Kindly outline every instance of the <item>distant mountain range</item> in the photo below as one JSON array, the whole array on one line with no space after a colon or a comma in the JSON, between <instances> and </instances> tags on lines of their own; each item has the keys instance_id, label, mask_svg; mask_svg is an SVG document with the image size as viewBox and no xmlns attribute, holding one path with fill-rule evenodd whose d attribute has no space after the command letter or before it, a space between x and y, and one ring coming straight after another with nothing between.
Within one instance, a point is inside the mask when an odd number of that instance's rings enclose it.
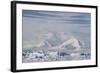
<instances>
[{"instance_id":1,"label":"distant mountain range","mask_svg":"<svg viewBox=\"0 0 100 73\"><path fill-rule=\"evenodd\" d=\"M43 33L38 35L37 37L40 37L37 39L38 43L34 45L35 44L31 44L33 43L27 45L27 43L24 48L28 48L39 49L52 49L50 50L57 49L69 49L78 50L82 49L81 46L83 45L82 41L81 41L73 36L69 36L67 35L63 32L57 33L50 32L46 33Z\"/></svg>"}]
</instances>

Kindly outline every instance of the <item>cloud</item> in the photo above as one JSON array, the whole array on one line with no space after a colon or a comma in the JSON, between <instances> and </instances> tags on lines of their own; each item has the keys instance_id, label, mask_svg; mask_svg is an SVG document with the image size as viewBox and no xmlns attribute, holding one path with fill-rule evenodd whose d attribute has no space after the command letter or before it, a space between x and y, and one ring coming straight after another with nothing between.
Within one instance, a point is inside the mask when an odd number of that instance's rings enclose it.
<instances>
[{"instance_id":1,"label":"cloud","mask_svg":"<svg viewBox=\"0 0 100 73\"><path fill-rule=\"evenodd\" d=\"M81 24L79 23L84 24L90 24L90 15L91 17L90 13L86 13L72 12L65 12L51 11L44 11L30 10L23 10L23 17L33 18L31 19L36 20L40 21L39 20L41 21L54 22L62 22L66 23L64 22L71 24Z\"/></svg>"}]
</instances>

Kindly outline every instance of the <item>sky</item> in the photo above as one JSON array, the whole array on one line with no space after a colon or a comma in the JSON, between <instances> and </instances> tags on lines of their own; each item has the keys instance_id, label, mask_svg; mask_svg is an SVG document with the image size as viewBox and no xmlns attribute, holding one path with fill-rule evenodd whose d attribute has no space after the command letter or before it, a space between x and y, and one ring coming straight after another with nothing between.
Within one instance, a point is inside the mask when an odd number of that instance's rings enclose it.
<instances>
[{"instance_id":1,"label":"sky","mask_svg":"<svg viewBox=\"0 0 100 73\"><path fill-rule=\"evenodd\" d=\"M90 34L91 36L90 32L91 28L90 29L91 25L90 26L91 22L91 15L90 13L74 12L69 12L53 11L47 11L31 10L23 10L22 13L22 26L23 24L22 28L23 26L22 32L23 30L23 42L26 41L32 41L32 40L34 41L37 34L41 32L64 32L68 34L69 35L75 36L76 37L81 40L82 40L86 43L87 47L91 48L90 47Z\"/></svg>"}]
</instances>

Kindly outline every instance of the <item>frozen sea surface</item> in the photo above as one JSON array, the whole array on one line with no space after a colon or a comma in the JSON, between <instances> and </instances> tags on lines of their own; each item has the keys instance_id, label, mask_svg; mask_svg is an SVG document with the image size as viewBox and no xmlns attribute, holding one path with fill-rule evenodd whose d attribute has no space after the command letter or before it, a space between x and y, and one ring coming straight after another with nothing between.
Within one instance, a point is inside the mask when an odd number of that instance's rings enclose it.
<instances>
[{"instance_id":1,"label":"frozen sea surface","mask_svg":"<svg viewBox=\"0 0 100 73\"><path fill-rule=\"evenodd\" d=\"M22 58L23 57L22 61L23 63L36 62L44 62L57 61L65 61L78 60L86 60L91 59L91 55L90 51L89 53L90 49L87 50L87 49L79 51L75 51L69 50L70 51L66 50L64 50L60 51L62 50L56 51L55 51L51 50L53 51L49 50L51 51L45 50L33 50L33 51L28 49L24 49L23 52L22 56L23 54Z\"/></svg>"}]
</instances>

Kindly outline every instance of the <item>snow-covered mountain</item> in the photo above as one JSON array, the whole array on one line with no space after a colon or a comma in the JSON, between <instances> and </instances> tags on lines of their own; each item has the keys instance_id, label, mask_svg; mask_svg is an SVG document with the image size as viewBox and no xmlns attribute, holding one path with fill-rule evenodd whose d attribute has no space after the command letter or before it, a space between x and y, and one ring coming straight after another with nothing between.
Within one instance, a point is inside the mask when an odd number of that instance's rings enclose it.
<instances>
[{"instance_id":1,"label":"snow-covered mountain","mask_svg":"<svg viewBox=\"0 0 100 73\"><path fill-rule=\"evenodd\" d=\"M70 37L67 37L65 41L60 45L59 44L59 48L68 49L73 49L80 50L81 48L81 43L80 45L81 42L79 40L72 36L68 36Z\"/></svg>"},{"instance_id":2,"label":"snow-covered mountain","mask_svg":"<svg viewBox=\"0 0 100 73\"><path fill-rule=\"evenodd\" d=\"M81 41L73 36L70 36L66 34L63 32L58 33L48 32L49 33L44 33L36 37L40 37L36 39L38 40L36 41L40 42L34 45L34 43L32 47L32 43L30 47L34 49L35 46L35 48L44 49L42 48L51 49L71 49L80 50L82 45ZM26 45L24 46L30 46L28 45L30 44Z\"/></svg>"}]
</instances>

